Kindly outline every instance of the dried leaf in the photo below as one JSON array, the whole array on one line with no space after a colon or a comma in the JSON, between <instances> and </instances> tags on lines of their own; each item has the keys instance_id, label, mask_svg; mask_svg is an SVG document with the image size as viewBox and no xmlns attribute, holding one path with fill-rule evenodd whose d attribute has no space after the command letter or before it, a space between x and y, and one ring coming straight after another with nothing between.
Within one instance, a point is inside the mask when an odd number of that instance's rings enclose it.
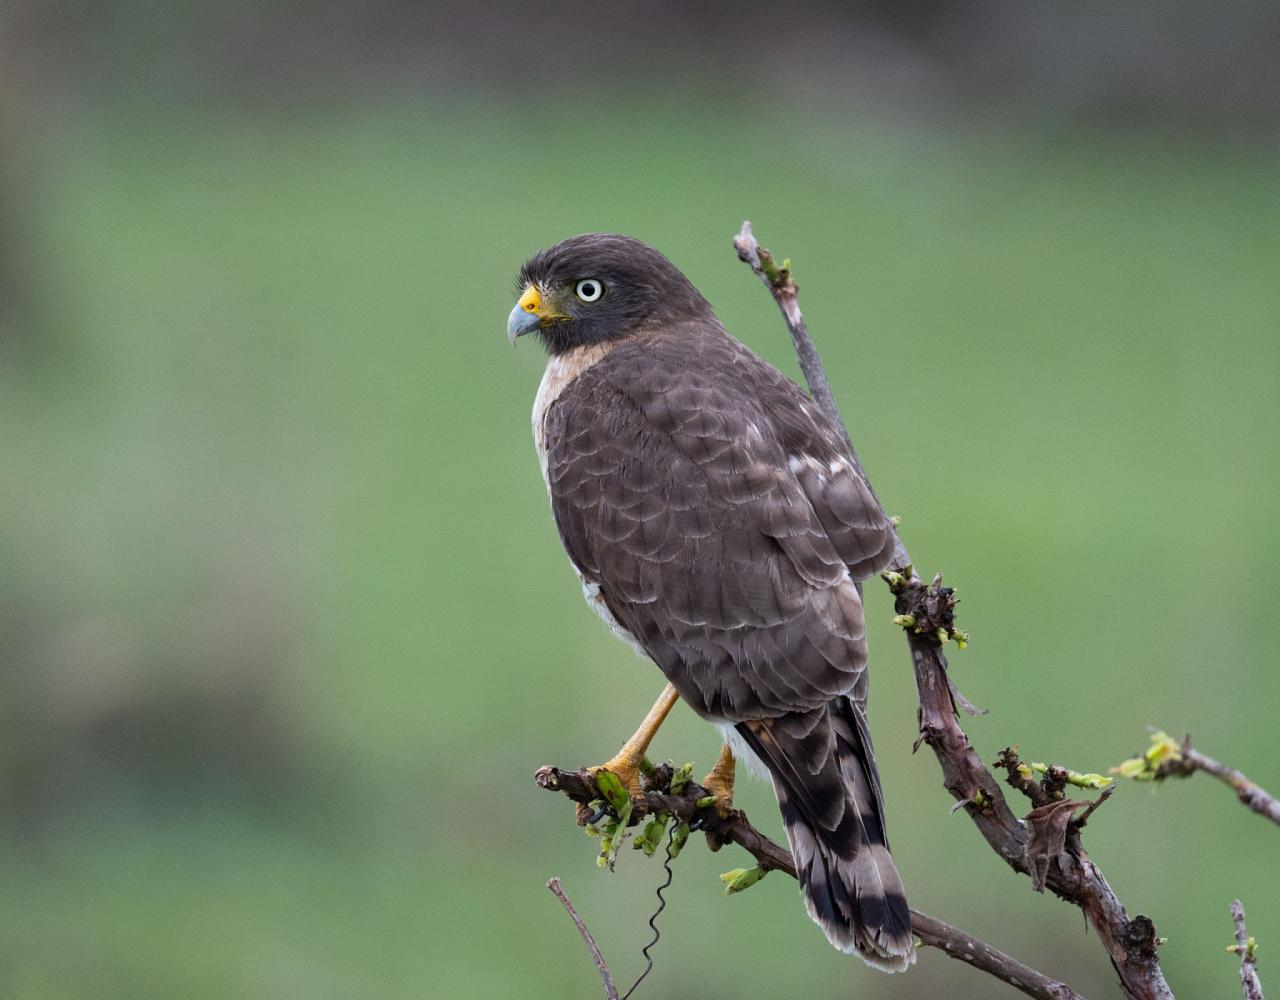
<instances>
[{"instance_id":1,"label":"dried leaf","mask_svg":"<svg viewBox=\"0 0 1280 1000\"><path fill-rule=\"evenodd\" d=\"M1038 892L1044 892L1050 863L1065 853L1065 840L1069 824L1076 810L1088 806L1088 802L1068 800L1058 800L1035 808L1023 818L1030 832L1024 848L1024 857L1033 881L1033 888Z\"/></svg>"}]
</instances>

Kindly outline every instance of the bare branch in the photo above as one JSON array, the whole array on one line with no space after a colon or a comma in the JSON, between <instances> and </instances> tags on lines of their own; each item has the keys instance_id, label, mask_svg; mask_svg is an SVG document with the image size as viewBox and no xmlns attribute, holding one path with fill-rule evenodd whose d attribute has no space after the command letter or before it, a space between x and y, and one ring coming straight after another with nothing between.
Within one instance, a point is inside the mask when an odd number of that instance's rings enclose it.
<instances>
[{"instance_id":1,"label":"bare branch","mask_svg":"<svg viewBox=\"0 0 1280 1000\"><path fill-rule=\"evenodd\" d=\"M917 683L920 739L932 748L942 769L944 786L963 807L994 851L1015 870L1030 875L1024 854L1028 832L1011 812L996 781L957 722L955 698L937 629L919 628L919 612L936 605L943 589L939 580L929 587L915 574L909 554L899 538L895 559L896 579L886 575L896 596L896 608L903 621ZM1077 827L1066 838L1066 850L1047 868L1046 883L1055 894L1080 907L1102 941L1127 995L1136 1000L1170 1000L1173 996L1160 968L1154 924L1144 915L1131 920L1101 872L1082 849ZM766 284L782 312L813 395L831 419L843 425L820 360L796 302L796 288L786 261L780 268L771 253L760 247L747 222L734 241L738 254Z\"/></svg>"},{"instance_id":2,"label":"bare branch","mask_svg":"<svg viewBox=\"0 0 1280 1000\"><path fill-rule=\"evenodd\" d=\"M610 970L591 933L562 888L558 878L553 876L547 883L548 889L558 898L573 921L583 939L603 982L606 1000L619 1000L619 995Z\"/></svg>"},{"instance_id":3,"label":"bare branch","mask_svg":"<svg viewBox=\"0 0 1280 1000\"><path fill-rule=\"evenodd\" d=\"M1241 900L1234 900L1229 908L1234 921L1236 946L1227 950L1236 951L1240 957L1240 978L1245 1000L1264 1000L1261 984L1256 969L1256 942L1249 936L1245 922L1245 913Z\"/></svg>"},{"instance_id":4,"label":"bare branch","mask_svg":"<svg viewBox=\"0 0 1280 1000\"><path fill-rule=\"evenodd\" d=\"M1084 1000L1081 996L1064 984L1057 982L977 939L942 921L912 908L911 913L912 930L923 943L941 950L951 957L971 965L1000 979L1029 996L1049 1000Z\"/></svg>"},{"instance_id":5,"label":"bare branch","mask_svg":"<svg viewBox=\"0 0 1280 1000\"><path fill-rule=\"evenodd\" d=\"M1280 826L1280 800L1259 786L1239 771L1201 752L1193 746L1189 735L1178 745L1164 730L1151 729L1150 733L1151 745L1146 751L1112 769L1112 773L1142 781L1161 781L1171 777L1187 777L1199 770L1211 775L1233 789L1242 803L1251 810Z\"/></svg>"},{"instance_id":6,"label":"bare branch","mask_svg":"<svg viewBox=\"0 0 1280 1000\"><path fill-rule=\"evenodd\" d=\"M1280 800L1247 778L1242 772L1225 765L1195 749L1190 743L1189 736L1183 746L1182 756L1197 769L1214 776L1234 789L1240 801L1253 811L1269 819L1274 823L1280 824Z\"/></svg>"},{"instance_id":7,"label":"bare branch","mask_svg":"<svg viewBox=\"0 0 1280 1000\"><path fill-rule=\"evenodd\" d=\"M736 844L749 852L763 871L779 871L796 878L796 870L791 853L755 828L740 809L721 817L714 805L700 805L710 794L706 788L691 780L677 794L647 786L643 797L634 802L632 818L666 813L703 831L710 849L716 851L726 844ZM922 942L995 977L1038 1000L1084 1000L1078 993L980 940L939 919L911 909L912 930ZM546 765L535 774L535 780L542 788L560 792L581 806L601 798L593 776L588 770L568 771ZM598 953L575 915L594 958Z\"/></svg>"},{"instance_id":8,"label":"bare branch","mask_svg":"<svg viewBox=\"0 0 1280 1000\"><path fill-rule=\"evenodd\" d=\"M823 366L799 308L797 299L798 289L791 277L790 260L777 263L768 250L759 246L753 234L750 222L744 221L740 232L733 240L740 259L748 264L769 290L781 310L791 335L801 368L814 398L841 429L845 428ZM845 436L853 455L856 466L862 470L846 429Z\"/></svg>"}]
</instances>

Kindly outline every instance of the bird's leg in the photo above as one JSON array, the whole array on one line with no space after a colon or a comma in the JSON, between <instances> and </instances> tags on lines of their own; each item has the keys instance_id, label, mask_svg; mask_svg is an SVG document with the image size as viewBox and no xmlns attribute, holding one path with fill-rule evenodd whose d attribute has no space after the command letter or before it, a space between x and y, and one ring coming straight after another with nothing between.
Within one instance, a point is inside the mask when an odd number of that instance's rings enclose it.
<instances>
[{"instance_id":1,"label":"bird's leg","mask_svg":"<svg viewBox=\"0 0 1280 1000\"><path fill-rule=\"evenodd\" d=\"M715 796L715 806L720 816L727 816L732 809L733 794L736 768L736 763L730 747L726 744L722 748L721 752L713 768L702 781L703 786Z\"/></svg>"},{"instance_id":2,"label":"bird's leg","mask_svg":"<svg viewBox=\"0 0 1280 1000\"><path fill-rule=\"evenodd\" d=\"M628 740L614 757L605 763L588 769L593 774L601 770L608 770L617 777L632 796L638 796L642 794L639 778L641 763L654 736L678 699L678 693L669 682L633 736Z\"/></svg>"}]
</instances>

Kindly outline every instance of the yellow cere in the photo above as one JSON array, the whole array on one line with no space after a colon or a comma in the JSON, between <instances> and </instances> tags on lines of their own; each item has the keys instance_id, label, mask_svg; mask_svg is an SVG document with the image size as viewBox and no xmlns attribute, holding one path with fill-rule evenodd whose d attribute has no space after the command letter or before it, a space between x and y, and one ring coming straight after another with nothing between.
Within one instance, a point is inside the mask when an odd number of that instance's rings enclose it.
<instances>
[{"instance_id":1,"label":"yellow cere","mask_svg":"<svg viewBox=\"0 0 1280 1000\"><path fill-rule=\"evenodd\" d=\"M530 284L525 290L518 302L518 306L525 311L534 314L541 314L543 302L541 294L535 285Z\"/></svg>"}]
</instances>

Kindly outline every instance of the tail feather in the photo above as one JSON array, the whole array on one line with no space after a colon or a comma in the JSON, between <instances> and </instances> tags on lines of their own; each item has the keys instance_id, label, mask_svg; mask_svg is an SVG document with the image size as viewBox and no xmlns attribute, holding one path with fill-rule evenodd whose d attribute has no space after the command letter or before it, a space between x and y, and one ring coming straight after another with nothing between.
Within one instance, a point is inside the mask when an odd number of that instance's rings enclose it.
<instances>
[{"instance_id":1,"label":"tail feather","mask_svg":"<svg viewBox=\"0 0 1280 1000\"><path fill-rule=\"evenodd\" d=\"M869 964L884 971L903 971L916 960L904 888L886 842L878 778L868 733L859 709L843 696L814 712L738 724L739 734L770 769L807 910L835 948L858 955Z\"/></svg>"}]
</instances>

